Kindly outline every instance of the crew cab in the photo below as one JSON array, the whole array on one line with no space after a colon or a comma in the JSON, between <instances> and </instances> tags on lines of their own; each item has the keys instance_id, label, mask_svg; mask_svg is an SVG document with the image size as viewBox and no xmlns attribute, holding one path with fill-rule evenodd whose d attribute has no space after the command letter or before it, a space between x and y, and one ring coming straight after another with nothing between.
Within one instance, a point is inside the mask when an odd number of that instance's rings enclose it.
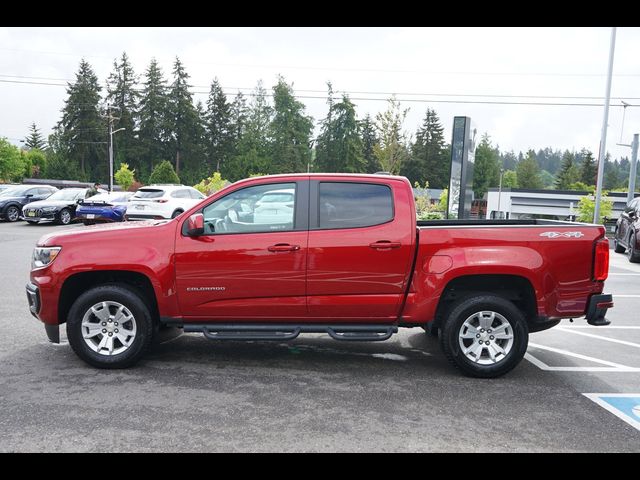
<instances>
[{"instance_id":1,"label":"crew cab","mask_svg":"<svg viewBox=\"0 0 640 480\"><path fill-rule=\"evenodd\" d=\"M113 224L44 235L34 249L30 281L26 287L30 312L43 322L50 341L59 342L59 325L65 323L69 344L80 358L98 368L130 367L142 358L159 328L169 325L200 333L213 340L290 340L302 333L324 333L340 341L379 341L388 339L401 328L421 327L438 335L446 357L465 374L478 377L497 377L513 369L524 358L530 333L553 327L564 318L584 317L591 325L607 325L606 311L613 306L611 295L602 294L608 273L609 249L603 225L537 220L443 220L417 221L413 191L407 178L396 176L342 174L292 174L250 178L234 183L202 201L174 219ZM269 195L287 195L293 193L291 209L287 198L276 202L287 208L276 214L254 215Z\"/></svg>"}]
</instances>

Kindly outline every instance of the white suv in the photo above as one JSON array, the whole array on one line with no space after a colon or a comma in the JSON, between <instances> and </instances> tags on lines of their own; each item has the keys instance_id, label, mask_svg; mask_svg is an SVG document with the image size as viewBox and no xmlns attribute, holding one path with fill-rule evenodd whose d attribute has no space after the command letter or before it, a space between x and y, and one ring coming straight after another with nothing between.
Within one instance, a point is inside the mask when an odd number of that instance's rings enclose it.
<instances>
[{"instance_id":1,"label":"white suv","mask_svg":"<svg viewBox=\"0 0 640 480\"><path fill-rule=\"evenodd\" d=\"M188 186L171 184L155 184L149 186L143 187L136 191L134 195L129 199L125 216L126 220L167 219L176 217L206 197L194 188Z\"/></svg>"}]
</instances>

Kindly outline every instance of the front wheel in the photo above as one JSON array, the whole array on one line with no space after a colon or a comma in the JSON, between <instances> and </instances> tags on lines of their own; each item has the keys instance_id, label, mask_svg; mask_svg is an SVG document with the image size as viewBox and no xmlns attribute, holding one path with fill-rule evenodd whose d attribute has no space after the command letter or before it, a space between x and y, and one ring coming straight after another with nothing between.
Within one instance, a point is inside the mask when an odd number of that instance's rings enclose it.
<instances>
[{"instance_id":1,"label":"front wheel","mask_svg":"<svg viewBox=\"0 0 640 480\"><path fill-rule=\"evenodd\" d=\"M614 252L617 253L624 253L625 251L625 247L621 246L618 241L617 237L614 237L613 243L614 247Z\"/></svg>"},{"instance_id":2,"label":"front wheel","mask_svg":"<svg viewBox=\"0 0 640 480\"><path fill-rule=\"evenodd\" d=\"M58 222L63 225L68 225L71 221L71 217L72 219L71 212L67 209L65 208L60 211L58 218Z\"/></svg>"},{"instance_id":3,"label":"front wheel","mask_svg":"<svg viewBox=\"0 0 640 480\"><path fill-rule=\"evenodd\" d=\"M79 296L70 309L67 321L67 336L72 349L83 360L94 367L110 369L131 367L140 359L148 348L153 338L153 323L149 310L138 292L133 288L110 284L92 288Z\"/></svg>"},{"instance_id":4,"label":"front wheel","mask_svg":"<svg viewBox=\"0 0 640 480\"><path fill-rule=\"evenodd\" d=\"M488 294L462 299L452 305L448 317L441 328L440 337L441 346L449 361L467 375L482 378L494 378L505 374L515 368L522 359L528 346L528 325L522 312L511 302L501 297Z\"/></svg>"},{"instance_id":5,"label":"front wheel","mask_svg":"<svg viewBox=\"0 0 640 480\"><path fill-rule=\"evenodd\" d=\"M13 206L8 207L6 211L6 219L10 222L15 222L19 219L20 213L19 209L15 206L11 205Z\"/></svg>"},{"instance_id":6,"label":"front wheel","mask_svg":"<svg viewBox=\"0 0 640 480\"><path fill-rule=\"evenodd\" d=\"M628 240L627 255L629 262L636 263L640 262L640 253L635 247L636 241L636 237L634 231L630 235Z\"/></svg>"}]
</instances>

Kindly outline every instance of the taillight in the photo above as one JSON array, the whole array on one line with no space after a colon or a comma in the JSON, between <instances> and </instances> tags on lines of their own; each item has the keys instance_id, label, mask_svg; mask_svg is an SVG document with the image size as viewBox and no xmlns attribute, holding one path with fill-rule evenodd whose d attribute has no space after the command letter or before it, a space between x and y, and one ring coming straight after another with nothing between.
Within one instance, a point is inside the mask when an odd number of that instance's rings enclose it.
<instances>
[{"instance_id":1,"label":"taillight","mask_svg":"<svg viewBox=\"0 0 640 480\"><path fill-rule=\"evenodd\" d=\"M166 199L156 199L158 200L154 200L154 202L159 203L166 203L169 201Z\"/></svg>"},{"instance_id":2,"label":"taillight","mask_svg":"<svg viewBox=\"0 0 640 480\"><path fill-rule=\"evenodd\" d=\"M595 243L595 250L593 272L593 279L596 281L603 281L607 279L609 267L609 242L607 238L602 238Z\"/></svg>"}]
</instances>

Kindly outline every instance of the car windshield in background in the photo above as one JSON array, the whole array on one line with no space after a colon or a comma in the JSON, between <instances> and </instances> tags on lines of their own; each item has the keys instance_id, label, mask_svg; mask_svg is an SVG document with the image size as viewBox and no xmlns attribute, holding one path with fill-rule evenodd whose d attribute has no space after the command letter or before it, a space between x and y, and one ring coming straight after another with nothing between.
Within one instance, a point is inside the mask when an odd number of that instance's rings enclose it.
<instances>
[{"instance_id":1,"label":"car windshield in background","mask_svg":"<svg viewBox=\"0 0 640 480\"><path fill-rule=\"evenodd\" d=\"M151 189L140 189L134 194L133 198L158 198L163 196L165 192L163 191L165 190Z\"/></svg>"},{"instance_id":2,"label":"car windshield in background","mask_svg":"<svg viewBox=\"0 0 640 480\"><path fill-rule=\"evenodd\" d=\"M47 200L60 201L70 201L76 199L79 194L84 191L81 189L64 189L56 192L47 198Z\"/></svg>"},{"instance_id":3,"label":"car windshield in background","mask_svg":"<svg viewBox=\"0 0 640 480\"><path fill-rule=\"evenodd\" d=\"M23 195L24 192L30 188L33 188L32 184L27 186L19 186L10 188L0 192L0 196L5 196L9 197L14 196L19 196Z\"/></svg>"},{"instance_id":4,"label":"car windshield in background","mask_svg":"<svg viewBox=\"0 0 640 480\"><path fill-rule=\"evenodd\" d=\"M293 193L275 193L273 194L265 194L260 200L260 202L269 202L267 203L276 202L293 202Z\"/></svg>"},{"instance_id":5,"label":"car windshield in background","mask_svg":"<svg viewBox=\"0 0 640 480\"><path fill-rule=\"evenodd\" d=\"M117 193L102 193L91 197L84 202L87 203L99 203L103 202L106 203L110 202L119 203L126 203L128 199L131 195L130 193L123 193L119 192Z\"/></svg>"}]
</instances>

